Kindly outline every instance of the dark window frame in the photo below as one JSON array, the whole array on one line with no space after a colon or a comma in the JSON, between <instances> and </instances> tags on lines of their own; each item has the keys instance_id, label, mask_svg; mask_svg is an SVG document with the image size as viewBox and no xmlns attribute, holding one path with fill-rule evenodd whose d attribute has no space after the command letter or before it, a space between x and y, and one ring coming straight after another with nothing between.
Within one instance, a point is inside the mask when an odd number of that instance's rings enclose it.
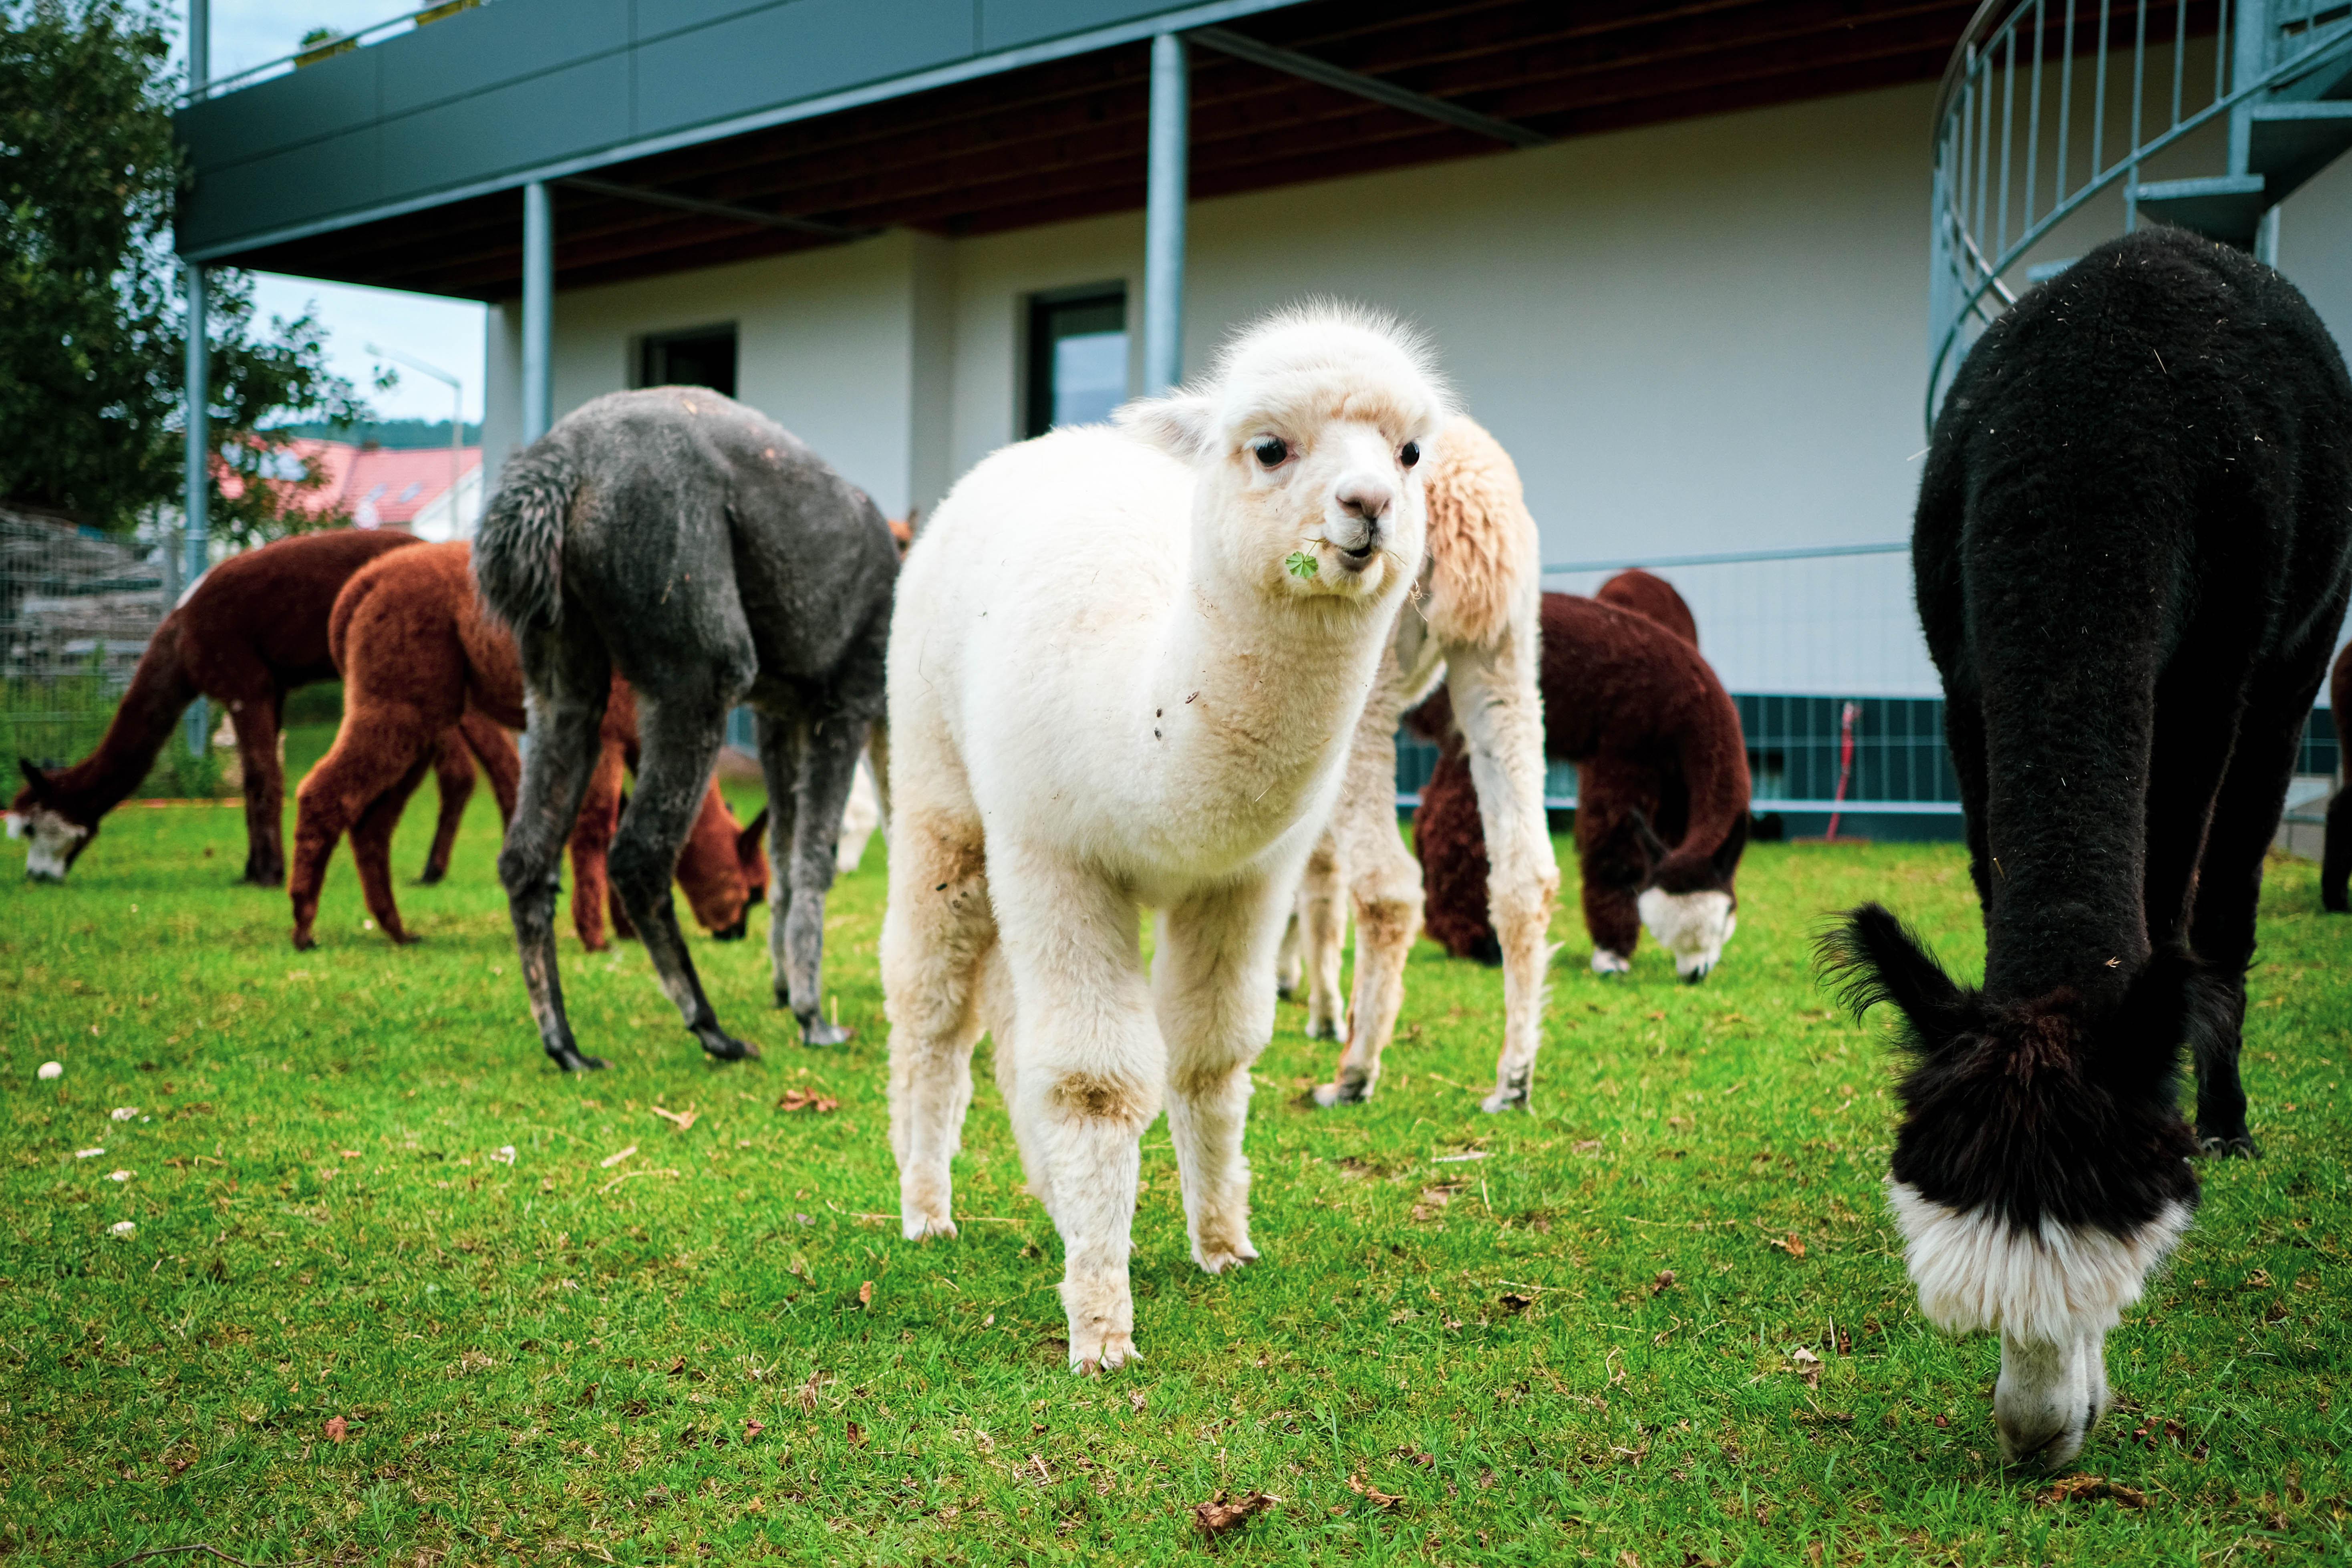
<instances>
[{"instance_id":1,"label":"dark window frame","mask_svg":"<svg viewBox=\"0 0 2352 1568\"><path fill-rule=\"evenodd\" d=\"M730 397L735 396L740 380L740 336L738 323L730 321L679 330L643 334L637 341L635 357L635 384L639 388L672 384L711 385L709 381L678 382L672 370L670 355L678 348L726 342L728 350L730 385L709 388Z\"/></svg>"},{"instance_id":2,"label":"dark window frame","mask_svg":"<svg viewBox=\"0 0 2352 1568\"><path fill-rule=\"evenodd\" d=\"M1053 428L1055 389L1052 381L1055 342L1065 334L1054 331L1056 315L1116 303L1119 313L1119 331L1129 334L1130 374L1132 365L1133 337L1128 316L1129 290L1124 279L1097 283L1033 293L1026 298L1022 397L1022 436L1025 438L1042 435Z\"/></svg>"}]
</instances>

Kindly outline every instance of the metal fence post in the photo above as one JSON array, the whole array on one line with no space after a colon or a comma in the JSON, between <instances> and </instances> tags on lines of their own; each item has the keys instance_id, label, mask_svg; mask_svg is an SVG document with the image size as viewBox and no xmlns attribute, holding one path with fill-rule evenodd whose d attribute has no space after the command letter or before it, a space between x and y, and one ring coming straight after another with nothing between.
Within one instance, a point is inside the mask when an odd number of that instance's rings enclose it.
<instances>
[{"instance_id":1,"label":"metal fence post","mask_svg":"<svg viewBox=\"0 0 2352 1568\"><path fill-rule=\"evenodd\" d=\"M553 245L551 203L547 184L533 181L525 186L522 272L522 335L521 440L526 446L544 436L551 423L551 317L553 278Z\"/></svg>"},{"instance_id":2,"label":"metal fence post","mask_svg":"<svg viewBox=\"0 0 2352 1568\"><path fill-rule=\"evenodd\" d=\"M184 495L184 499L186 547L185 583L192 588L201 578L208 564L208 510L210 490L209 360L206 270L200 265L189 264L186 273ZM200 694L188 709L185 721L186 743L191 756L203 756L209 733L209 711L207 700Z\"/></svg>"},{"instance_id":3,"label":"metal fence post","mask_svg":"<svg viewBox=\"0 0 2352 1568\"><path fill-rule=\"evenodd\" d=\"M1166 391L1181 380L1182 305L1188 186L1189 93L1186 46L1179 35L1163 32L1153 39L1149 130L1142 393L1150 396Z\"/></svg>"}]
</instances>

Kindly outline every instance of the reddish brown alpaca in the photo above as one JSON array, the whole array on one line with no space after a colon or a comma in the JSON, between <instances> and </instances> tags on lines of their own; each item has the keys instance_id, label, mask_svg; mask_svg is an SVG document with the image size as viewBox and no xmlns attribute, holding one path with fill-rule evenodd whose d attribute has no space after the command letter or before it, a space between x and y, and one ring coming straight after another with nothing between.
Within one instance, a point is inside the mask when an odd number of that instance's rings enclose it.
<instances>
[{"instance_id":1,"label":"reddish brown alpaca","mask_svg":"<svg viewBox=\"0 0 2352 1568\"><path fill-rule=\"evenodd\" d=\"M1547 594L1543 605L1543 672L1548 754L1580 764L1578 839L1586 922L1595 945L1595 969L1614 973L1632 957L1645 911L1669 928L1678 971L1693 982L1704 976L1728 930L1737 866L1746 840L1749 783L1738 710L1690 639L1645 615L1589 598ZM1474 791L1452 734L1451 716L1433 701L1413 716L1414 724L1446 747L1415 817L1415 847L1423 861L1430 934L1459 956L1481 956L1494 942L1485 917L1485 855ZM1721 918L1696 930L1685 917L1703 894L1719 895ZM1621 596L1688 610L1642 584L1612 584ZM1644 910L1643 894L1668 896Z\"/></svg>"},{"instance_id":2,"label":"reddish brown alpaca","mask_svg":"<svg viewBox=\"0 0 2352 1568\"><path fill-rule=\"evenodd\" d=\"M1663 626L1694 647L1700 646L1695 618L1685 601L1667 581L1644 571L1634 569L1619 573L1608 579L1593 595L1598 601L1644 616Z\"/></svg>"},{"instance_id":3,"label":"reddish brown alpaca","mask_svg":"<svg viewBox=\"0 0 2352 1568\"><path fill-rule=\"evenodd\" d=\"M299 786L291 893L297 948L310 948L324 872L337 841L348 831L367 905L386 935L397 944L409 941L390 887L387 848L402 808L424 773L431 738L463 715L505 812L511 812L519 771L506 730L524 725L523 682L511 635L480 615L470 574L467 544L426 545L369 566L354 575L333 607L329 641L346 682L345 717L333 747ZM574 931L593 952L606 947L604 913L609 895L605 859L621 808L623 774L636 748L634 693L616 677L603 724L604 749L572 834ZM713 783L682 855L678 875L698 920L709 931L737 935L754 886L740 854L740 833ZM765 889L764 859L756 854L759 889Z\"/></svg>"},{"instance_id":4,"label":"reddish brown alpaca","mask_svg":"<svg viewBox=\"0 0 2352 1568\"><path fill-rule=\"evenodd\" d=\"M286 878L281 827L284 788L278 749L283 701L292 689L336 678L328 646L329 615L341 589L358 570L387 552L419 542L407 533L345 529L300 535L234 556L214 568L159 626L99 747L79 763L47 773L19 759L26 782L9 808L10 818L34 832L36 875L60 881L72 861L95 838L102 817L141 785L187 705L201 695L225 707L237 738L249 847L244 880L276 887ZM448 733L435 745L442 813L422 880L436 882L446 870L451 845L474 784L474 768L459 738Z\"/></svg>"}]
</instances>

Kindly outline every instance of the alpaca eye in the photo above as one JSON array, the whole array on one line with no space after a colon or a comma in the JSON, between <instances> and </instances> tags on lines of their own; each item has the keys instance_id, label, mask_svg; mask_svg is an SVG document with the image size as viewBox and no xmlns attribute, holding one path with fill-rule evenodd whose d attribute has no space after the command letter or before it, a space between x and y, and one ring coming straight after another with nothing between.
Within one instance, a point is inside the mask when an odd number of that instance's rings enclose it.
<instances>
[{"instance_id":1,"label":"alpaca eye","mask_svg":"<svg viewBox=\"0 0 2352 1568\"><path fill-rule=\"evenodd\" d=\"M1420 458L1421 453L1417 443L1408 442L1400 449L1399 458L1402 466L1408 468L1414 467Z\"/></svg>"},{"instance_id":2,"label":"alpaca eye","mask_svg":"<svg viewBox=\"0 0 2352 1568\"><path fill-rule=\"evenodd\" d=\"M1268 437L1253 443L1251 448L1257 460L1266 468L1271 469L1278 467L1289 457L1289 447L1281 438Z\"/></svg>"}]
</instances>

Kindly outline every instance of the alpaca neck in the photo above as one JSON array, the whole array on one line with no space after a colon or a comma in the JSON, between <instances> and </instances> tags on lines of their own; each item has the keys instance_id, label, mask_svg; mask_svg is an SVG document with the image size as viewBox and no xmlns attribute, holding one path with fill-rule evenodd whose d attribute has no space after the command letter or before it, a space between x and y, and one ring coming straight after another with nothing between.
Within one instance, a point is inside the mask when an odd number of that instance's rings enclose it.
<instances>
[{"instance_id":1,"label":"alpaca neck","mask_svg":"<svg viewBox=\"0 0 2352 1568\"><path fill-rule=\"evenodd\" d=\"M80 763L49 775L48 803L70 818L85 824L93 823L140 787L183 711L200 692L186 670L179 645L180 629L174 616L159 627L97 749Z\"/></svg>"}]
</instances>

